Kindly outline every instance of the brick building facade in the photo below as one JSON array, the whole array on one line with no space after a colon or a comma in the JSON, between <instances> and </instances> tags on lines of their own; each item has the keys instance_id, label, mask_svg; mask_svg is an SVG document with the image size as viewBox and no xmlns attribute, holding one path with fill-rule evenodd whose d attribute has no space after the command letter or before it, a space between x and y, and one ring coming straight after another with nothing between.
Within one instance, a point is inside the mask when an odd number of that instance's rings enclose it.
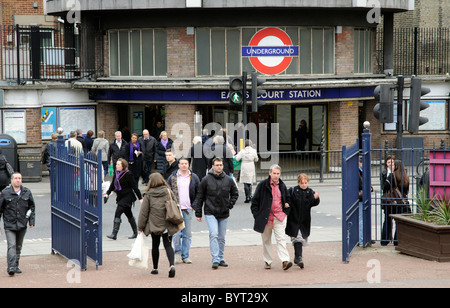
<instances>
[{"instance_id":1,"label":"brick building facade","mask_svg":"<svg viewBox=\"0 0 450 308\"><path fill-rule=\"evenodd\" d=\"M268 90L267 104L259 108L259 114L250 113L248 121L259 126L263 123L280 123L280 151L295 150L295 134L299 121L305 117L310 127L308 150L316 150L322 141L328 150L340 150L342 145L351 144L360 136L363 122L367 120L371 125L373 147L377 148L384 139L395 140L395 133L385 131L373 115L373 88L380 83L394 83L396 80L377 73L379 52L376 48L376 24L369 23L366 16L371 7L355 7L355 0L350 4L331 2L326 5L314 0L289 5L282 1L251 7L246 4L234 5L227 1L204 0L201 8L186 8L183 1L167 1L157 4L132 4L125 0L119 8L113 2L79 1L81 24L76 31L78 51L75 62L81 66L91 65L94 70L81 79L53 82L40 81L17 85L8 80L2 86L5 102L2 110L26 108L26 141L21 147L39 146L49 139L43 137L40 113L49 108L62 116L71 108L80 107L92 119L94 131L105 130L107 139L112 140L116 130L126 127L139 133L145 128L151 129L155 120L161 118L171 138L189 144L200 128L211 122L236 124L242 120L242 109L230 105L227 98L229 77L254 70L246 59L240 58L236 71L233 63L227 61L229 54L247 45L254 32L266 27L278 27L287 32L300 46L300 54L282 74L264 76L267 80L263 87ZM43 15L43 2L34 8L33 1L21 1L12 10L8 5L16 2L7 0L3 2L3 25L13 24L11 10L33 15L52 23L64 21L65 30L75 27L67 20L68 12L62 1L45 1L47 15ZM420 8L420 12L409 11L408 1L380 1L382 15L398 22L397 16L419 14L425 19L425 6ZM448 139L448 90L447 97L436 97L445 101L446 125L442 130L419 133L425 137L426 146L431 146L433 140ZM444 75L425 81L443 92L449 81ZM433 10L443 26L447 23L443 10L448 4L442 0L441 10ZM179 129L178 123L186 123L191 134ZM152 53L148 48L147 39L153 37ZM237 11L246 18L229 18ZM208 54L212 57L206 62L200 55ZM224 50L217 50L217 42L225 45ZM164 45L156 37L162 33ZM231 41L232 35L237 35L238 41ZM55 126L67 122L59 119ZM384 69L393 69L386 62ZM393 51L388 49L384 53L389 55ZM308 96L313 91L319 96ZM227 44L235 47L226 50ZM199 40L208 37L212 41ZM217 73L217 67L225 71ZM165 64L160 72L161 61ZM35 98L26 100L22 97Z\"/></svg>"}]
</instances>

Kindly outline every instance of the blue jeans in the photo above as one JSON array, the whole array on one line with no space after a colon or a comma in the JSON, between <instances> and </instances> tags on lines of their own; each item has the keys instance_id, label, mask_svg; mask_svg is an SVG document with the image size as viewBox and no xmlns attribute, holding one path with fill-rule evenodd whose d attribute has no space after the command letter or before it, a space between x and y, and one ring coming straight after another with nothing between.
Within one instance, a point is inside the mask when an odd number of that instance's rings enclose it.
<instances>
[{"instance_id":1,"label":"blue jeans","mask_svg":"<svg viewBox=\"0 0 450 308\"><path fill-rule=\"evenodd\" d=\"M191 244L192 238L192 225L193 209L189 209L185 210L182 210L183 217L185 226L185 228L179 232L173 235L172 242L173 240L175 254L181 254L182 260L189 258L189 252Z\"/></svg>"},{"instance_id":2,"label":"blue jeans","mask_svg":"<svg viewBox=\"0 0 450 308\"><path fill-rule=\"evenodd\" d=\"M205 215L205 218L208 225L209 231L210 250L212 258L212 263L219 263L224 260L225 237L226 233L227 224L228 218L221 219L217 219L214 215Z\"/></svg>"}]
</instances>

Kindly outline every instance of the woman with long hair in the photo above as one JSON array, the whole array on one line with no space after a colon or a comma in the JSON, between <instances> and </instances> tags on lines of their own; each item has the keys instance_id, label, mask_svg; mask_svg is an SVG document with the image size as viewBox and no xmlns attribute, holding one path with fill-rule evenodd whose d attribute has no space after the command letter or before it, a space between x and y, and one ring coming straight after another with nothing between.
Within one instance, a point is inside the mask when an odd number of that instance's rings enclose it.
<instances>
[{"instance_id":1,"label":"woman with long hair","mask_svg":"<svg viewBox=\"0 0 450 308\"><path fill-rule=\"evenodd\" d=\"M152 274L158 274L159 252L160 243L162 238L164 247L169 261L169 277L171 278L175 276L174 258L174 252L172 246L172 237L178 230L178 226L166 220L166 211L165 202L169 200L169 193L172 200L176 200L175 196L172 192L169 186L160 173L152 173L149 178L149 183L144 194L144 198L141 207L138 219L138 233L144 232L147 237L150 233L152 240L152 253L153 267Z\"/></svg>"},{"instance_id":2,"label":"woman with long hair","mask_svg":"<svg viewBox=\"0 0 450 308\"><path fill-rule=\"evenodd\" d=\"M382 202L382 207L384 215L384 220L381 237L381 245L386 246L389 242L393 240L394 245L397 245L397 226L392 240L392 227L393 229L392 218L388 215L409 212L410 210L407 199L410 181L402 162L398 160L393 155L387 157L385 161L386 170L382 174L382 189L383 193Z\"/></svg>"}]
</instances>

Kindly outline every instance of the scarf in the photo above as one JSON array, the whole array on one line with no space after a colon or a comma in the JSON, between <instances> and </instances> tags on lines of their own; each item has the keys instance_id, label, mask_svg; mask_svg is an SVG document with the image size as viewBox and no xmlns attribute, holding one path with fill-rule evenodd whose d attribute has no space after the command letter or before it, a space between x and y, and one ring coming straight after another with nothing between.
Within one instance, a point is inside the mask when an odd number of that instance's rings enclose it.
<instances>
[{"instance_id":1,"label":"scarf","mask_svg":"<svg viewBox=\"0 0 450 308\"><path fill-rule=\"evenodd\" d=\"M161 138L161 143L164 147L166 149L169 139L167 139L165 140Z\"/></svg>"},{"instance_id":2,"label":"scarf","mask_svg":"<svg viewBox=\"0 0 450 308\"><path fill-rule=\"evenodd\" d=\"M134 143L130 143L130 148L129 161L132 162L134 161L134 159L133 155L134 149L138 149L136 150L140 151L140 145L138 141L136 144L136 148L133 144Z\"/></svg>"},{"instance_id":3,"label":"scarf","mask_svg":"<svg viewBox=\"0 0 450 308\"><path fill-rule=\"evenodd\" d=\"M125 174L129 170L124 170L120 172L116 170L115 171L114 187L116 191L121 191L122 189L121 185L120 184L120 180Z\"/></svg>"}]
</instances>

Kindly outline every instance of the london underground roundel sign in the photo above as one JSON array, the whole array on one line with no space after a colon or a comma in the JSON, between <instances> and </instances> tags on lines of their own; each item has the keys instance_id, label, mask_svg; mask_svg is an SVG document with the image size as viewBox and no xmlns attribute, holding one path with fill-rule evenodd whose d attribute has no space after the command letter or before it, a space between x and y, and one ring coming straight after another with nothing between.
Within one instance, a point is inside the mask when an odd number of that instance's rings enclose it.
<instances>
[{"instance_id":1,"label":"london underground roundel sign","mask_svg":"<svg viewBox=\"0 0 450 308\"><path fill-rule=\"evenodd\" d=\"M281 73L288 68L292 60L292 57L297 57L299 54L299 46L293 46L291 39L284 31L278 28L271 27L269 28L265 28L257 32L252 38L249 43L249 46L242 46L242 57L249 57L250 62L256 70L264 74L273 75Z\"/></svg>"}]
</instances>

